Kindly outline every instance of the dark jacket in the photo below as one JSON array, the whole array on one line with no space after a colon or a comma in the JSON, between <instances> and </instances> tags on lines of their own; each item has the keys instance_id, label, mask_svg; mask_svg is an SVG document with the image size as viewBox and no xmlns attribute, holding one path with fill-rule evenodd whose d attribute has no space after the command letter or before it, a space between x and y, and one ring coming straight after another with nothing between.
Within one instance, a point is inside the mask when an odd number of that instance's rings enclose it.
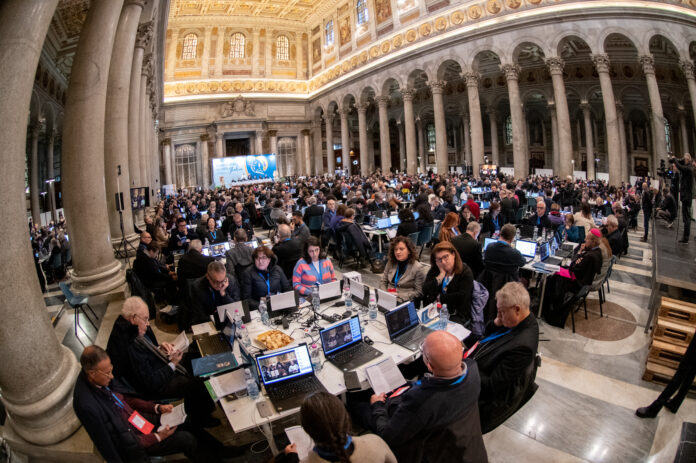
<instances>
[{"instance_id":1,"label":"dark jacket","mask_svg":"<svg viewBox=\"0 0 696 463\"><path fill-rule=\"evenodd\" d=\"M210 316L213 315L216 326L221 329L222 324L218 317L216 307L238 301L240 300L240 287L235 277L227 273L228 283L224 296L218 291L213 289L205 275L193 281L190 286L188 300L188 309L190 312L190 324L195 324L210 322Z\"/></svg>"},{"instance_id":2,"label":"dark jacket","mask_svg":"<svg viewBox=\"0 0 696 463\"><path fill-rule=\"evenodd\" d=\"M690 203L692 199L694 178L694 167L690 164L683 164L683 160L676 160L675 164L680 174L680 180L679 187L680 199L682 202L686 201Z\"/></svg>"},{"instance_id":3,"label":"dark jacket","mask_svg":"<svg viewBox=\"0 0 696 463\"><path fill-rule=\"evenodd\" d=\"M478 366L481 378L481 393L479 397L479 406L483 433L493 429L503 422L515 411L530 392L529 388L533 386L535 357L538 347L539 330L537 321L534 315L530 313L528 317L512 329L510 333L479 345L472 355ZM505 331L505 328L496 326L493 322L489 322L484 333L484 338L498 331Z\"/></svg>"},{"instance_id":4,"label":"dark jacket","mask_svg":"<svg viewBox=\"0 0 696 463\"><path fill-rule=\"evenodd\" d=\"M335 230L340 234L342 233L350 235L353 243L363 258L368 258L373 254L371 253L372 247L371 243L361 228L356 223L341 221Z\"/></svg>"},{"instance_id":5,"label":"dark jacket","mask_svg":"<svg viewBox=\"0 0 696 463\"><path fill-rule=\"evenodd\" d=\"M519 268L525 265L526 261L518 250L512 248L509 244L499 241L489 245L484 254L484 269L480 274L477 280L487 288L489 295L488 301L484 313L484 320L487 322L496 318L497 311L495 293L507 283L513 281L519 281Z\"/></svg>"},{"instance_id":6,"label":"dark jacket","mask_svg":"<svg viewBox=\"0 0 696 463\"><path fill-rule=\"evenodd\" d=\"M273 294L285 292L292 290L291 285L280 267L271 263L267 272L259 272L254 264L243 274L241 282L241 297L248 302L250 310L257 310L260 298L268 295L268 287L266 283L267 278L270 285L270 293Z\"/></svg>"},{"instance_id":7,"label":"dark jacket","mask_svg":"<svg viewBox=\"0 0 696 463\"><path fill-rule=\"evenodd\" d=\"M592 249L583 249L573 261L570 266L570 270L576 278L578 284L582 286L591 285L595 275L601 271L602 261L602 256L599 247Z\"/></svg>"},{"instance_id":8,"label":"dark jacket","mask_svg":"<svg viewBox=\"0 0 696 463\"><path fill-rule=\"evenodd\" d=\"M186 236L183 234L179 234L178 230L175 228L172 232L167 248L168 252L179 251L186 251L191 240L198 239L200 238L197 234L187 230ZM183 245L179 245L180 241L185 236L187 240Z\"/></svg>"},{"instance_id":9,"label":"dark jacket","mask_svg":"<svg viewBox=\"0 0 696 463\"><path fill-rule=\"evenodd\" d=\"M241 243L236 243L235 247L229 250L225 254L227 272L236 276L238 280L241 280L242 275L246 269L253 264L253 260L252 256L253 250L252 248Z\"/></svg>"},{"instance_id":10,"label":"dark jacket","mask_svg":"<svg viewBox=\"0 0 696 463\"><path fill-rule=\"evenodd\" d=\"M612 233L607 235L607 239L610 245L613 255L618 256L623 255L624 245L622 234L618 228Z\"/></svg>"},{"instance_id":11,"label":"dark jacket","mask_svg":"<svg viewBox=\"0 0 696 463\"><path fill-rule=\"evenodd\" d=\"M237 226L234 222L230 224L228 233L229 233L231 238L235 238L234 237L235 232L239 229L243 229L247 234L247 240L251 242L253 235L253 230L251 226L248 222L242 222L241 226Z\"/></svg>"},{"instance_id":12,"label":"dark jacket","mask_svg":"<svg viewBox=\"0 0 696 463\"><path fill-rule=\"evenodd\" d=\"M676 202L673 195L669 194L663 198L660 208L661 209L669 213L672 220L676 218L677 214L677 207Z\"/></svg>"},{"instance_id":13,"label":"dark jacket","mask_svg":"<svg viewBox=\"0 0 696 463\"><path fill-rule=\"evenodd\" d=\"M148 256L144 253L138 254L133 264L133 269L140 280L148 289L153 290L166 287L168 284L173 283L173 280L169 274L167 268L154 259Z\"/></svg>"},{"instance_id":14,"label":"dark jacket","mask_svg":"<svg viewBox=\"0 0 696 463\"><path fill-rule=\"evenodd\" d=\"M277 258L277 261L287 280L291 280L295 265L302 256L304 244L302 240L298 238L290 238L275 244L272 249Z\"/></svg>"},{"instance_id":15,"label":"dark jacket","mask_svg":"<svg viewBox=\"0 0 696 463\"><path fill-rule=\"evenodd\" d=\"M411 388L400 396L383 402L376 402L371 407L371 426L389 445L400 463L462 462L481 463L487 462L487 456L481 433L478 409L476 401L481 388L478 368L472 360L466 360L467 371L465 378L443 379L427 376L413 384Z\"/></svg>"},{"instance_id":16,"label":"dark jacket","mask_svg":"<svg viewBox=\"0 0 696 463\"><path fill-rule=\"evenodd\" d=\"M128 348L138 334L138 329L122 316L120 314L114 324L108 340L106 350L111 359L113 367L113 373L115 378L123 378L131 385L135 374L134 373L128 353ZM145 335L155 346L159 345L154 333L149 325Z\"/></svg>"},{"instance_id":17,"label":"dark jacket","mask_svg":"<svg viewBox=\"0 0 696 463\"><path fill-rule=\"evenodd\" d=\"M451 242L459 254L461 259L472 271L474 278L477 278L480 274L484 267L481 244L467 233L463 233L460 235L452 238Z\"/></svg>"},{"instance_id":18,"label":"dark jacket","mask_svg":"<svg viewBox=\"0 0 696 463\"><path fill-rule=\"evenodd\" d=\"M417 223L414 221L412 222L401 222L398 227L396 232L396 236L408 236L413 233L419 233L419 228Z\"/></svg>"},{"instance_id":19,"label":"dark jacket","mask_svg":"<svg viewBox=\"0 0 696 463\"><path fill-rule=\"evenodd\" d=\"M496 232L494 221L492 216L490 212L483 217L482 222L481 234L487 233L490 233L491 235ZM502 214L498 213L497 217L498 229L502 228L505 223L506 223L505 218Z\"/></svg>"},{"instance_id":20,"label":"dark jacket","mask_svg":"<svg viewBox=\"0 0 696 463\"><path fill-rule=\"evenodd\" d=\"M654 198L650 190L642 191L641 200L641 205L644 214L651 215L652 213Z\"/></svg>"},{"instance_id":21,"label":"dark jacket","mask_svg":"<svg viewBox=\"0 0 696 463\"><path fill-rule=\"evenodd\" d=\"M219 228L212 231L206 230L206 233L202 236L201 240L205 243L206 239L208 242L208 244L213 244L220 243L226 241L226 237Z\"/></svg>"},{"instance_id":22,"label":"dark jacket","mask_svg":"<svg viewBox=\"0 0 696 463\"><path fill-rule=\"evenodd\" d=\"M178 281L183 282L188 279L192 279L199 278L207 273L208 264L215 260L213 257L205 256L195 249L191 248L178 262L177 271Z\"/></svg>"},{"instance_id":23,"label":"dark jacket","mask_svg":"<svg viewBox=\"0 0 696 463\"><path fill-rule=\"evenodd\" d=\"M305 223L309 223L309 218L313 216L323 216L324 214L324 209L320 206L316 204L315 204L306 208L303 216L303 220Z\"/></svg>"},{"instance_id":24,"label":"dark jacket","mask_svg":"<svg viewBox=\"0 0 696 463\"><path fill-rule=\"evenodd\" d=\"M540 217L535 213L529 218L529 223L537 227L537 231L541 234L542 229L552 230L554 228L549 218L547 213Z\"/></svg>"},{"instance_id":25,"label":"dark jacket","mask_svg":"<svg viewBox=\"0 0 696 463\"><path fill-rule=\"evenodd\" d=\"M439 275L440 271L437 266L432 266L426 275L423 287L423 301L424 305L431 304L439 295L441 304L447 304L451 319L456 322L463 324L467 322L471 319L471 300L473 289L473 274L469 266L463 263L463 270L460 274L455 274L443 293L442 285L437 283L436 277Z\"/></svg>"}]
</instances>

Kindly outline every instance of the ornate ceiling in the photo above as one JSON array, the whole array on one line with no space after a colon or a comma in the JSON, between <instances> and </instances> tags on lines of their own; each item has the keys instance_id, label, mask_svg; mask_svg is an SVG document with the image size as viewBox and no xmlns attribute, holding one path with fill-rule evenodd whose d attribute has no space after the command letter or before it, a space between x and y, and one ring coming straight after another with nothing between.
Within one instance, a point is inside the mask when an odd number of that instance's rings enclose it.
<instances>
[{"instance_id":1,"label":"ornate ceiling","mask_svg":"<svg viewBox=\"0 0 696 463\"><path fill-rule=\"evenodd\" d=\"M332 4L336 2L321 0L171 0L170 11L170 21L188 18L195 19L199 17L232 16L239 16L280 19L305 23L311 15L317 11L322 4Z\"/></svg>"}]
</instances>

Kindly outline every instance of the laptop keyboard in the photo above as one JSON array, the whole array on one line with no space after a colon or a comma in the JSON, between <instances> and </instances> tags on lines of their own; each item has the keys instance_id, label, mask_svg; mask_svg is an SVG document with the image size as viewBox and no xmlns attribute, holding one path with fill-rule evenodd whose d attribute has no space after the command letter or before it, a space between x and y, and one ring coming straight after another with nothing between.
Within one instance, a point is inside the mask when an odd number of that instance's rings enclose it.
<instances>
[{"instance_id":1,"label":"laptop keyboard","mask_svg":"<svg viewBox=\"0 0 696 463\"><path fill-rule=\"evenodd\" d=\"M409 344L411 343L420 337L421 337L422 333L420 326L419 327L411 330L403 334L399 337L399 342L403 344Z\"/></svg>"},{"instance_id":2,"label":"laptop keyboard","mask_svg":"<svg viewBox=\"0 0 696 463\"><path fill-rule=\"evenodd\" d=\"M300 395L305 395L319 389L319 385L313 376L290 383L272 391L272 398L280 400L286 399Z\"/></svg>"},{"instance_id":3,"label":"laptop keyboard","mask_svg":"<svg viewBox=\"0 0 696 463\"><path fill-rule=\"evenodd\" d=\"M331 357L337 362L342 363L346 363L355 358L367 353L371 349L365 343L361 342L355 347L342 352L340 352Z\"/></svg>"}]
</instances>

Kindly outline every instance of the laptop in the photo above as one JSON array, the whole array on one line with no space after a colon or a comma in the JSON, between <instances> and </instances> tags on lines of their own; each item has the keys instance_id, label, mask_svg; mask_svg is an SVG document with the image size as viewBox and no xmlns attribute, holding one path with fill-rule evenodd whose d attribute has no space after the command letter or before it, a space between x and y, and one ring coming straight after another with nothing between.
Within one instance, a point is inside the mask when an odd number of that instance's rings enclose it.
<instances>
[{"instance_id":1,"label":"laptop","mask_svg":"<svg viewBox=\"0 0 696 463\"><path fill-rule=\"evenodd\" d=\"M356 304L367 307L369 303L369 298L370 288L366 285L354 280L350 281L350 290L352 301Z\"/></svg>"},{"instance_id":2,"label":"laptop","mask_svg":"<svg viewBox=\"0 0 696 463\"><path fill-rule=\"evenodd\" d=\"M238 310L242 318L243 323L251 323L251 318L249 306L247 300L242 300L244 301L240 301L222 305L217 307L218 318L221 322L225 320L225 318L232 319L234 314L235 310Z\"/></svg>"},{"instance_id":3,"label":"laptop","mask_svg":"<svg viewBox=\"0 0 696 463\"><path fill-rule=\"evenodd\" d=\"M516 241L515 245L515 249L519 251L526 260L528 262L532 261L536 254L537 243L533 241L521 240L521 239Z\"/></svg>"},{"instance_id":4,"label":"laptop","mask_svg":"<svg viewBox=\"0 0 696 463\"><path fill-rule=\"evenodd\" d=\"M391 227L392 226L391 221L389 217L385 218L378 219L377 223L375 227L375 228L380 229L386 229Z\"/></svg>"},{"instance_id":5,"label":"laptop","mask_svg":"<svg viewBox=\"0 0 696 463\"><path fill-rule=\"evenodd\" d=\"M413 301L409 301L399 306L385 314L385 318L390 340L394 343L413 351L418 350L422 342L433 330L420 324L417 312Z\"/></svg>"},{"instance_id":6,"label":"laptop","mask_svg":"<svg viewBox=\"0 0 696 463\"><path fill-rule=\"evenodd\" d=\"M271 401L278 412L300 407L306 396L316 392L323 391L328 392L315 375L311 361L309 351L305 343L297 346L262 355L256 356L256 362L260 378Z\"/></svg>"},{"instance_id":7,"label":"laptop","mask_svg":"<svg viewBox=\"0 0 696 463\"><path fill-rule=\"evenodd\" d=\"M484 252L489 245L498 241L497 239L491 238L486 238L484 239L483 252Z\"/></svg>"},{"instance_id":8,"label":"laptop","mask_svg":"<svg viewBox=\"0 0 696 463\"><path fill-rule=\"evenodd\" d=\"M342 286L340 280L332 282L319 285L319 296L321 303L325 302L340 298L342 295L341 290Z\"/></svg>"},{"instance_id":9,"label":"laptop","mask_svg":"<svg viewBox=\"0 0 696 463\"><path fill-rule=\"evenodd\" d=\"M338 368L345 371L352 370L382 355L382 353L363 341L359 318L360 316L356 315L348 319L341 321L337 324L321 330L320 335L322 347L325 356L328 361Z\"/></svg>"},{"instance_id":10,"label":"laptop","mask_svg":"<svg viewBox=\"0 0 696 463\"><path fill-rule=\"evenodd\" d=\"M296 311L299 304L299 295L293 290L287 292L271 295L268 299L268 310L270 318L287 315L288 313Z\"/></svg>"},{"instance_id":11,"label":"laptop","mask_svg":"<svg viewBox=\"0 0 696 463\"><path fill-rule=\"evenodd\" d=\"M214 334L207 334L194 337L201 356L206 356L231 351L233 350L236 328L234 321L228 318L221 332Z\"/></svg>"},{"instance_id":12,"label":"laptop","mask_svg":"<svg viewBox=\"0 0 696 463\"><path fill-rule=\"evenodd\" d=\"M198 347L201 357L192 359L191 362L193 374L198 377L205 377L237 368L239 365L233 352L232 353L236 331L236 327L233 320L228 320L221 333L204 335L195 337L195 341Z\"/></svg>"},{"instance_id":13,"label":"laptop","mask_svg":"<svg viewBox=\"0 0 696 463\"><path fill-rule=\"evenodd\" d=\"M210 247L208 246L203 246L201 250L201 254L202 254L205 256L210 256Z\"/></svg>"},{"instance_id":14,"label":"laptop","mask_svg":"<svg viewBox=\"0 0 696 463\"><path fill-rule=\"evenodd\" d=\"M376 289L377 296L377 300L378 310L383 313L389 312L389 311L394 309L398 304L397 298L396 294L381 290L382 289Z\"/></svg>"},{"instance_id":15,"label":"laptop","mask_svg":"<svg viewBox=\"0 0 696 463\"><path fill-rule=\"evenodd\" d=\"M258 246L258 242L257 240L253 240L251 241L245 242L244 244L249 247L253 249L256 249Z\"/></svg>"},{"instance_id":16,"label":"laptop","mask_svg":"<svg viewBox=\"0 0 696 463\"><path fill-rule=\"evenodd\" d=\"M539 249L540 261L542 262L548 259L550 255L550 246L549 242L546 242L539 245Z\"/></svg>"},{"instance_id":17,"label":"laptop","mask_svg":"<svg viewBox=\"0 0 696 463\"><path fill-rule=\"evenodd\" d=\"M230 247L229 242L225 242L223 243L219 243L210 245L210 255L213 257L220 257L225 255L226 251L230 249Z\"/></svg>"},{"instance_id":18,"label":"laptop","mask_svg":"<svg viewBox=\"0 0 696 463\"><path fill-rule=\"evenodd\" d=\"M393 215L389 217L389 218L391 225L392 226L396 226L400 224L401 223L399 218L397 215Z\"/></svg>"}]
</instances>

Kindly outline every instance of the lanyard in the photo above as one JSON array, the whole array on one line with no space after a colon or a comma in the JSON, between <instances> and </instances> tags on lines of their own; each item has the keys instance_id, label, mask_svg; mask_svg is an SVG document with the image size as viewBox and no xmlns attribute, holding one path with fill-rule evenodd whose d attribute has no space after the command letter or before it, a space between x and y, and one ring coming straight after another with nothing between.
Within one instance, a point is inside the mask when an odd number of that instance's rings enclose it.
<instances>
[{"instance_id":1,"label":"lanyard","mask_svg":"<svg viewBox=\"0 0 696 463\"><path fill-rule=\"evenodd\" d=\"M444 277L442 283L442 293L445 294L446 294L448 284L452 279L454 277Z\"/></svg>"},{"instance_id":2,"label":"lanyard","mask_svg":"<svg viewBox=\"0 0 696 463\"><path fill-rule=\"evenodd\" d=\"M270 279L270 274L268 279L259 271L257 271L257 272L261 278L265 281L268 290L267 294L269 295L271 294Z\"/></svg>"},{"instance_id":3,"label":"lanyard","mask_svg":"<svg viewBox=\"0 0 696 463\"><path fill-rule=\"evenodd\" d=\"M111 395L115 402L114 403L119 407L124 410L126 410L125 404L112 392L110 388L106 387L105 388Z\"/></svg>"},{"instance_id":4,"label":"lanyard","mask_svg":"<svg viewBox=\"0 0 696 463\"><path fill-rule=\"evenodd\" d=\"M211 231L210 234L212 237L214 242L216 239L216 237L217 231Z\"/></svg>"},{"instance_id":5,"label":"lanyard","mask_svg":"<svg viewBox=\"0 0 696 463\"><path fill-rule=\"evenodd\" d=\"M398 288L398 283L401 278L404 275L400 275L399 268L398 264L397 263L396 272L394 278L394 283ZM404 274L406 273L407 265L404 268Z\"/></svg>"},{"instance_id":6,"label":"lanyard","mask_svg":"<svg viewBox=\"0 0 696 463\"><path fill-rule=\"evenodd\" d=\"M507 330L502 332L497 332L490 335L486 337L479 341L481 344L494 340L507 334L511 332L511 328Z\"/></svg>"},{"instance_id":7,"label":"lanyard","mask_svg":"<svg viewBox=\"0 0 696 463\"><path fill-rule=\"evenodd\" d=\"M311 260L309 265L314 274L317 275L318 279L317 278L317 283L319 283L323 282L323 267L321 263L321 260L318 261L319 265L319 269L318 272L313 262L311 262Z\"/></svg>"}]
</instances>

